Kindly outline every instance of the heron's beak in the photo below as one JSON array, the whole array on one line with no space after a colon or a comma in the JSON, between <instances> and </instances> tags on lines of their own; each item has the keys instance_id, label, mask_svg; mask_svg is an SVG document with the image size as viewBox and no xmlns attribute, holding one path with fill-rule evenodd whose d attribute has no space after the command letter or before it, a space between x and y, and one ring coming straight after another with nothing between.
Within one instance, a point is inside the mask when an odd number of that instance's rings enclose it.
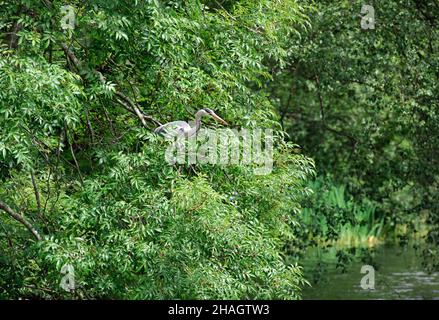
<instances>
[{"instance_id":1,"label":"heron's beak","mask_svg":"<svg viewBox=\"0 0 439 320\"><path fill-rule=\"evenodd\" d=\"M228 125L228 123L217 115L215 114L211 114L212 117L219 122L225 125Z\"/></svg>"}]
</instances>

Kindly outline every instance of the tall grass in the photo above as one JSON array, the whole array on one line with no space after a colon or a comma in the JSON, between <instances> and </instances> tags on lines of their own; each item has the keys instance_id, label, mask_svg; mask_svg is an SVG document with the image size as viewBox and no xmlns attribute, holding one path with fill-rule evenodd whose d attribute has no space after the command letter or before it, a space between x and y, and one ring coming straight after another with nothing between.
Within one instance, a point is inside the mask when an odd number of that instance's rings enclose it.
<instances>
[{"instance_id":1,"label":"tall grass","mask_svg":"<svg viewBox=\"0 0 439 320\"><path fill-rule=\"evenodd\" d=\"M343 185L338 185L322 178L318 178L310 183L309 187L314 193L309 202L303 210L301 216L302 222L308 232L308 237L318 244L333 244L344 247L349 247L372 246L380 242L384 224L384 218L377 215L376 206L373 202L367 199L356 200L346 192L346 187Z\"/></svg>"}]
</instances>

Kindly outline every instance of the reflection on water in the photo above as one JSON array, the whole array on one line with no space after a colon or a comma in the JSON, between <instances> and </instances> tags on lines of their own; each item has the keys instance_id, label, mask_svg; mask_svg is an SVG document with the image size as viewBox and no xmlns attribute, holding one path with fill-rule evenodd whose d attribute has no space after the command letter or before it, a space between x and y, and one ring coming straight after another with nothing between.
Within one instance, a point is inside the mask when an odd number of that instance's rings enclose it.
<instances>
[{"instance_id":1,"label":"reflection on water","mask_svg":"<svg viewBox=\"0 0 439 320\"><path fill-rule=\"evenodd\" d=\"M317 248L310 249L304 262L302 262L306 279L311 283L312 287L307 286L303 290L303 299L432 299L439 300L439 272L429 274L422 269L421 260L412 247L403 248L395 246L383 246L375 249L371 254L368 250L366 254L356 255L350 262L345 264L345 268L336 267L340 259L336 259L336 249L331 249L329 253ZM366 275L359 272L364 264L372 265L375 269L375 290L365 290L361 288L360 281ZM341 260L348 261L351 257L342 256Z\"/></svg>"}]
</instances>

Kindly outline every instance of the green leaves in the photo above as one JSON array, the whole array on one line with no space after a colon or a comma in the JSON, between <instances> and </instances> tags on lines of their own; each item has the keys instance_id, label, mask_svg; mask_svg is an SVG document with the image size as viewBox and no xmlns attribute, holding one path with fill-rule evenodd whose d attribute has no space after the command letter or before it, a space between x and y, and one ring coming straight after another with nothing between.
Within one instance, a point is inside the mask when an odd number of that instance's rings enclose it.
<instances>
[{"instance_id":1,"label":"green leaves","mask_svg":"<svg viewBox=\"0 0 439 320\"><path fill-rule=\"evenodd\" d=\"M272 77L271 68L285 66L291 32L306 20L302 8L294 1L239 1L227 8L203 5L198 1L107 1L69 2L75 9L75 29L64 32L58 22L60 1L52 1L51 10L40 1L28 0L0 10L1 32L14 30L17 41L8 41L1 47L0 68L0 195L13 203L42 233L44 241L30 246L26 234L0 214L1 235L10 238L13 244L28 249L20 251L1 241L0 249L8 257L0 265L1 274L13 274L12 286L0 293L0 297L163 299L241 298L298 299L303 276L298 266L287 266L282 255L284 242L296 237L291 231L304 194L304 181L314 171L311 159L291 153L293 146L284 143L274 108L262 86ZM272 128L276 130L274 174L266 177L255 176L251 166L169 165L165 159L166 143L137 122L140 114L163 121L190 118L199 108L211 108L227 119L233 127ZM66 263L74 268L77 289L74 296L60 288L61 269ZM31 183L29 172L35 172L35 185ZM0 277L0 284L8 282L9 278ZM37 193L42 205L36 204Z\"/></svg>"},{"instance_id":2,"label":"green leaves","mask_svg":"<svg viewBox=\"0 0 439 320\"><path fill-rule=\"evenodd\" d=\"M81 90L77 83L76 77L64 70L56 66L47 64L39 58L34 59L23 57L1 57L0 62L0 139L2 147L1 154L11 167L15 161L19 164L30 166L32 162L31 158L36 150L45 152L47 138L60 132L66 126L74 126L79 120L80 105L78 100L78 96Z\"/></svg>"},{"instance_id":3,"label":"green leaves","mask_svg":"<svg viewBox=\"0 0 439 320\"><path fill-rule=\"evenodd\" d=\"M379 204L376 212L390 225L416 219L423 210L427 210L432 216L436 216L437 206L432 193L438 194L436 185L431 189L431 183L437 179L439 173L433 159L437 159L438 115L438 37L437 19L433 19L428 12L439 9L431 0L421 4L413 2L397 1L373 4L377 20L376 29L366 31L362 29L358 17L363 4L359 1L319 1L316 5L316 11L310 16L312 29L305 33L299 46L293 48L289 62L291 67L278 73L269 89L277 106L283 125L294 141L303 147L305 153L315 158L319 173L332 175L335 181L345 185L358 201L366 197ZM392 195L406 192L406 186L414 183L416 187L409 192L412 199L423 198L423 204L414 201L408 206L406 201Z\"/></svg>"}]
</instances>

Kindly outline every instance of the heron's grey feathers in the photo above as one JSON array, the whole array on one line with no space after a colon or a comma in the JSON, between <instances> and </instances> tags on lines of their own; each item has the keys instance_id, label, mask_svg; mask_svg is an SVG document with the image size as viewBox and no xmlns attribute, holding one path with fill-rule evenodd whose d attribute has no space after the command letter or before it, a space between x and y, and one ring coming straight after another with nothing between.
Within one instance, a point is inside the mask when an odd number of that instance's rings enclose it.
<instances>
[{"instance_id":1,"label":"heron's grey feathers","mask_svg":"<svg viewBox=\"0 0 439 320\"><path fill-rule=\"evenodd\" d=\"M169 135L174 136L188 131L192 128L191 127L187 122L183 121L174 121L165 124L155 129L154 132L158 134Z\"/></svg>"},{"instance_id":2,"label":"heron's grey feathers","mask_svg":"<svg viewBox=\"0 0 439 320\"><path fill-rule=\"evenodd\" d=\"M188 123L184 121L175 121L164 124L154 130L155 133L163 135L166 138L171 138L183 136L189 137L195 135L199 130L201 126L201 117L207 115L213 117L215 120L227 125L227 123L217 115L215 113L213 110L206 108L198 110L195 116L195 126L193 127Z\"/></svg>"}]
</instances>

